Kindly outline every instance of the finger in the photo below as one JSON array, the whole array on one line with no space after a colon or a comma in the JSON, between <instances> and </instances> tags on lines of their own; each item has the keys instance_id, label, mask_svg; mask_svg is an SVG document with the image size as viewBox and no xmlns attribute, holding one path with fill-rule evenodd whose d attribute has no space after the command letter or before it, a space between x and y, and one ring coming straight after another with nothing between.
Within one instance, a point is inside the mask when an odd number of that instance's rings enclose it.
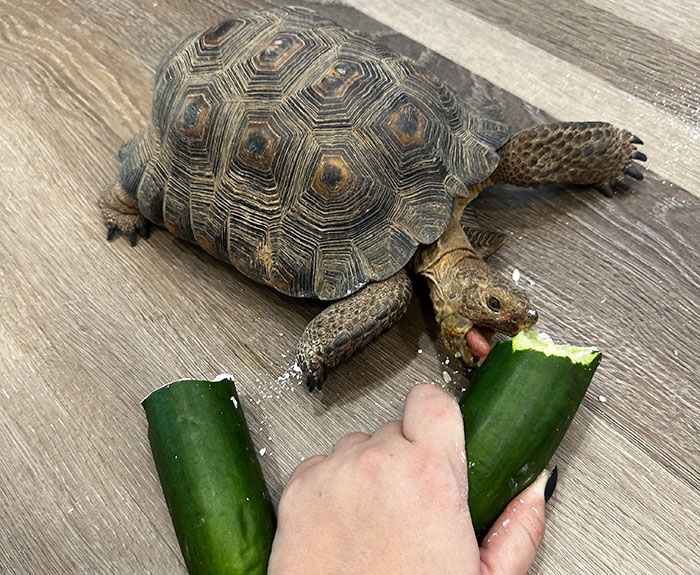
<instances>
[{"instance_id":1,"label":"finger","mask_svg":"<svg viewBox=\"0 0 700 575\"><path fill-rule=\"evenodd\" d=\"M454 398L446 392L434 385L428 384L414 386L410 391L404 405L403 433L406 438L413 443L423 445L441 451L447 451L453 456L463 459L465 448L463 421L460 410Z\"/></svg>"},{"instance_id":2,"label":"finger","mask_svg":"<svg viewBox=\"0 0 700 575\"><path fill-rule=\"evenodd\" d=\"M367 441L371 436L367 434L362 432L354 432L348 434L343 437L337 442L333 448L333 453L350 449L354 446Z\"/></svg>"},{"instance_id":3,"label":"finger","mask_svg":"<svg viewBox=\"0 0 700 575\"><path fill-rule=\"evenodd\" d=\"M525 575L533 561L545 531L545 491L548 490L550 495L553 489L550 478L556 479L556 475L545 469L533 484L523 491L509 504L488 533L481 546L482 574L487 575Z\"/></svg>"},{"instance_id":4,"label":"finger","mask_svg":"<svg viewBox=\"0 0 700 575\"><path fill-rule=\"evenodd\" d=\"M288 483L297 478L301 475L308 472L312 468L321 462L326 459L327 455L316 455L302 461L294 470L291 475Z\"/></svg>"},{"instance_id":5,"label":"finger","mask_svg":"<svg viewBox=\"0 0 700 575\"><path fill-rule=\"evenodd\" d=\"M383 439L390 438L394 437L404 439L403 430L403 425L401 421L391 421L381 426L381 427L376 430L372 436L372 439Z\"/></svg>"}]
</instances>

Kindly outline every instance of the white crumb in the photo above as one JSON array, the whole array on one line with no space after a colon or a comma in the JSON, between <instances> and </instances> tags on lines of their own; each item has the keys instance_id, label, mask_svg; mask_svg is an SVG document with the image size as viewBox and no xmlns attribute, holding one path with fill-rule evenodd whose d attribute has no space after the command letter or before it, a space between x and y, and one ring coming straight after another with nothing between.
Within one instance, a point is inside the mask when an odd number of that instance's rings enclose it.
<instances>
[{"instance_id":1,"label":"white crumb","mask_svg":"<svg viewBox=\"0 0 700 575\"><path fill-rule=\"evenodd\" d=\"M74 511L74 507L71 507L71 508L67 510L68 515L69 514L72 514Z\"/></svg>"},{"instance_id":2,"label":"white crumb","mask_svg":"<svg viewBox=\"0 0 700 575\"><path fill-rule=\"evenodd\" d=\"M601 395L600 394L598 398L601 403L605 403L607 402L607 398L605 396Z\"/></svg>"},{"instance_id":3,"label":"white crumb","mask_svg":"<svg viewBox=\"0 0 700 575\"><path fill-rule=\"evenodd\" d=\"M261 448L259 451L260 455L263 456L264 456L266 452L266 448Z\"/></svg>"},{"instance_id":4,"label":"white crumb","mask_svg":"<svg viewBox=\"0 0 700 575\"><path fill-rule=\"evenodd\" d=\"M518 268L513 269L512 278L515 283L518 283L520 279L520 272Z\"/></svg>"},{"instance_id":5,"label":"white crumb","mask_svg":"<svg viewBox=\"0 0 700 575\"><path fill-rule=\"evenodd\" d=\"M450 375L447 371L443 371L442 374L443 380L446 382L444 383L449 383L453 380L452 379Z\"/></svg>"},{"instance_id":6,"label":"white crumb","mask_svg":"<svg viewBox=\"0 0 700 575\"><path fill-rule=\"evenodd\" d=\"M236 408L238 408L238 403L235 397L236 396L231 396L230 399L233 403Z\"/></svg>"},{"instance_id":7,"label":"white crumb","mask_svg":"<svg viewBox=\"0 0 700 575\"><path fill-rule=\"evenodd\" d=\"M424 353L423 352L423 349L418 349L417 353L420 354Z\"/></svg>"},{"instance_id":8,"label":"white crumb","mask_svg":"<svg viewBox=\"0 0 700 575\"><path fill-rule=\"evenodd\" d=\"M534 286L535 285L535 281L531 279L528 279L528 282L530 286Z\"/></svg>"}]
</instances>

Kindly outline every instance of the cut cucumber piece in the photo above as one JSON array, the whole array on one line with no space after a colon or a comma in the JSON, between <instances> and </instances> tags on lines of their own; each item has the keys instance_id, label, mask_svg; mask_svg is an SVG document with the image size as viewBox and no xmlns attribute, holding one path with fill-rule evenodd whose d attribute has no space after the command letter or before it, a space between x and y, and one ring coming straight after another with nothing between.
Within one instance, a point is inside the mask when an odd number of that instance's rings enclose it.
<instances>
[{"instance_id":1,"label":"cut cucumber piece","mask_svg":"<svg viewBox=\"0 0 700 575\"><path fill-rule=\"evenodd\" d=\"M477 538L481 540L506 506L517 494L533 482L548 463L564 436L583 398L602 356L598 349L558 345L545 335L533 330L516 335L511 341L497 343L477 370L469 387L460 401L464 421L468 465L469 505Z\"/></svg>"},{"instance_id":2,"label":"cut cucumber piece","mask_svg":"<svg viewBox=\"0 0 700 575\"><path fill-rule=\"evenodd\" d=\"M266 488L235 386L229 377L216 381L181 380L164 386L150 394L142 403L147 415L149 440L165 498L189 575L265 575L275 529L274 510Z\"/></svg>"}]
</instances>

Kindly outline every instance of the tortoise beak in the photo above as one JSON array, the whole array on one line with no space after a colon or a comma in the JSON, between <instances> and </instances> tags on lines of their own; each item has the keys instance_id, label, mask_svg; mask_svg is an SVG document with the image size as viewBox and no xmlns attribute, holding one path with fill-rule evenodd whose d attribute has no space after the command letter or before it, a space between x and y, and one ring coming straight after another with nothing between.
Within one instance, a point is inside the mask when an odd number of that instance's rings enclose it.
<instances>
[{"instance_id":1,"label":"tortoise beak","mask_svg":"<svg viewBox=\"0 0 700 575\"><path fill-rule=\"evenodd\" d=\"M510 336L515 336L518 332L530 329L538 321L538 312L533 308L526 308L521 311L512 313L502 318L498 322L494 322L491 326L498 331Z\"/></svg>"},{"instance_id":2,"label":"tortoise beak","mask_svg":"<svg viewBox=\"0 0 700 575\"><path fill-rule=\"evenodd\" d=\"M530 307L517 314L514 314L512 321L514 325L514 333L508 335L514 335L521 331L527 330L534 326L538 320L538 314L536 310Z\"/></svg>"}]
</instances>

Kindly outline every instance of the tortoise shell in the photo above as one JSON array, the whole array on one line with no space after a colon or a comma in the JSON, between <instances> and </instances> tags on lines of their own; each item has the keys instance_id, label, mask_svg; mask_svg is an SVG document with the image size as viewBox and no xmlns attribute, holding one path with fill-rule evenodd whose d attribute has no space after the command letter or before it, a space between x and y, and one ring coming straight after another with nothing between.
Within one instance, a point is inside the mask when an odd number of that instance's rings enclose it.
<instances>
[{"instance_id":1,"label":"tortoise shell","mask_svg":"<svg viewBox=\"0 0 700 575\"><path fill-rule=\"evenodd\" d=\"M468 185L485 180L499 161L495 150L508 138L504 125L477 115L446 86L414 62L302 9L244 11L208 30L188 36L170 50L157 69L151 124L140 137L149 139L149 155L137 171L122 170L122 181L127 192L131 182L143 216L233 265L248 276L290 295L332 300L350 295L368 282L390 278L408 262L420 244L432 244L448 225L455 196L469 196ZM127 156L140 145L126 146L122 167L135 165Z\"/></svg>"}]
</instances>

